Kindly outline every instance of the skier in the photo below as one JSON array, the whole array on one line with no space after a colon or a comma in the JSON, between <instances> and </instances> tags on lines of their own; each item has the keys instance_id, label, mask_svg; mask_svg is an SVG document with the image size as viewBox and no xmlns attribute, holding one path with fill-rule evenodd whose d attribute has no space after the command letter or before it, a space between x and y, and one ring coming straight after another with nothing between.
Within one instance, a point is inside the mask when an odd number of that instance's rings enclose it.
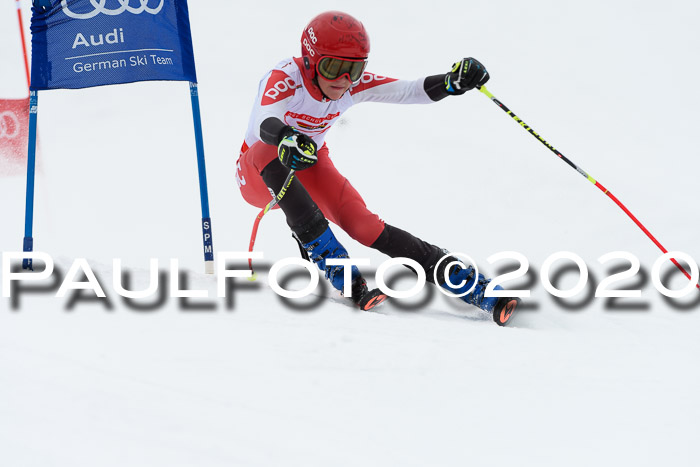
<instances>
[{"instance_id":1,"label":"skier","mask_svg":"<svg viewBox=\"0 0 700 467\"><path fill-rule=\"evenodd\" d=\"M484 66L475 58L466 58L453 65L449 72L412 81L393 79L365 71L370 50L370 39L362 23L349 14L331 10L314 17L304 29L301 39L301 57L286 59L280 62L261 80L238 162L236 178L243 197L251 205L262 208L282 189L292 169L295 173L279 202L293 235L309 258L318 265L332 285L342 293L344 284L344 267L325 264L329 258L348 258L348 252L335 237L328 220L345 231L355 240L392 257L405 257L415 260L426 271L426 279L456 294L464 293L474 286L474 290L460 298L464 301L490 313L499 325L506 325L519 302L517 298L483 297L490 279L476 273L473 266L463 264L443 250L383 221L367 208L361 196L334 166L324 139L331 126L353 105L364 102L380 102L410 104L427 104L464 93L487 82L490 77ZM371 309L387 297L378 290L369 290L357 267L352 266L352 300L363 310Z\"/></svg>"}]
</instances>

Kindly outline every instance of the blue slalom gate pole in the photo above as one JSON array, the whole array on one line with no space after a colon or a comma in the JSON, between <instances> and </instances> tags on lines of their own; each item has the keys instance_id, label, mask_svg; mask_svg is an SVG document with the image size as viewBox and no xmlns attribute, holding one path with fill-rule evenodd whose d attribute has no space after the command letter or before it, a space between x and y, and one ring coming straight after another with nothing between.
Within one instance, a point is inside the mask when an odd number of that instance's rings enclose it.
<instances>
[{"instance_id":1,"label":"blue slalom gate pole","mask_svg":"<svg viewBox=\"0 0 700 467\"><path fill-rule=\"evenodd\" d=\"M208 197L205 160L204 153L203 137L198 90L198 84L194 82L189 82L196 144L199 179L200 193L202 216L202 227L205 267L205 273L210 274L214 274L214 263L213 242Z\"/></svg>"},{"instance_id":2,"label":"blue slalom gate pole","mask_svg":"<svg viewBox=\"0 0 700 467\"><path fill-rule=\"evenodd\" d=\"M38 103L38 95L37 91L30 91L30 107L29 124L28 147L27 170L26 204L25 211L25 230L23 242L23 252L33 252L33 218L36 153L36 146ZM29 258L25 258L22 263L23 269L33 270L33 261Z\"/></svg>"}]
</instances>

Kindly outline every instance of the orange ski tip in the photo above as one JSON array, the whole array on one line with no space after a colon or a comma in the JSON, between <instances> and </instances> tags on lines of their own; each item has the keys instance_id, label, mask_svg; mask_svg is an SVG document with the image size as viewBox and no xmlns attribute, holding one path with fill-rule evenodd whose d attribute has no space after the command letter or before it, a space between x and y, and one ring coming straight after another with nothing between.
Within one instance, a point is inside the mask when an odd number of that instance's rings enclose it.
<instances>
[{"instance_id":1,"label":"orange ski tip","mask_svg":"<svg viewBox=\"0 0 700 467\"><path fill-rule=\"evenodd\" d=\"M367 311L380 304L386 300L387 296L383 294L373 298L367 302L363 308L363 311Z\"/></svg>"},{"instance_id":2,"label":"orange ski tip","mask_svg":"<svg viewBox=\"0 0 700 467\"><path fill-rule=\"evenodd\" d=\"M512 299L506 304L500 314L500 323L505 324L510 318L517 305L517 299Z\"/></svg>"}]
</instances>

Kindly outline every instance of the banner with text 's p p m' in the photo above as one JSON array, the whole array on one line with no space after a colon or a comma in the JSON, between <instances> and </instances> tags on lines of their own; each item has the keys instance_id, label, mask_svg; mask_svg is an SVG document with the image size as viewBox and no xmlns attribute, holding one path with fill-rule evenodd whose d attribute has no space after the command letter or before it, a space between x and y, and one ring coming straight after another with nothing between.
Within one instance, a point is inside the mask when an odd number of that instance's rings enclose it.
<instances>
[{"instance_id":1,"label":"banner with text 's p p m'","mask_svg":"<svg viewBox=\"0 0 700 467\"><path fill-rule=\"evenodd\" d=\"M34 0L32 20L32 57L31 90L41 90L67 88L74 89L151 80L197 81L189 21L189 14L186 0Z\"/></svg>"}]
</instances>

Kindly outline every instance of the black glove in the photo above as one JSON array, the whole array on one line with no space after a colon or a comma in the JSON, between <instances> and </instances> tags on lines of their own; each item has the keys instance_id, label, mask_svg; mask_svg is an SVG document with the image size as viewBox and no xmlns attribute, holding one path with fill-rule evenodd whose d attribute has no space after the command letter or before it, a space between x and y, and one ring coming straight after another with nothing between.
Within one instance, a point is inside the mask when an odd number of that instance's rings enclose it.
<instances>
[{"instance_id":1,"label":"black glove","mask_svg":"<svg viewBox=\"0 0 700 467\"><path fill-rule=\"evenodd\" d=\"M454 95L461 95L477 86L483 86L490 78L489 74L483 65L477 60L470 57L462 60L454 64L452 70L445 75L445 86L448 93Z\"/></svg>"},{"instance_id":2,"label":"black glove","mask_svg":"<svg viewBox=\"0 0 700 467\"><path fill-rule=\"evenodd\" d=\"M316 164L317 160L317 146L313 139L306 135L296 131L289 126L283 133L280 141L278 145L278 155L279 159L283 165L293 170L304 170Z\"/></svg>"}]
</instances>

